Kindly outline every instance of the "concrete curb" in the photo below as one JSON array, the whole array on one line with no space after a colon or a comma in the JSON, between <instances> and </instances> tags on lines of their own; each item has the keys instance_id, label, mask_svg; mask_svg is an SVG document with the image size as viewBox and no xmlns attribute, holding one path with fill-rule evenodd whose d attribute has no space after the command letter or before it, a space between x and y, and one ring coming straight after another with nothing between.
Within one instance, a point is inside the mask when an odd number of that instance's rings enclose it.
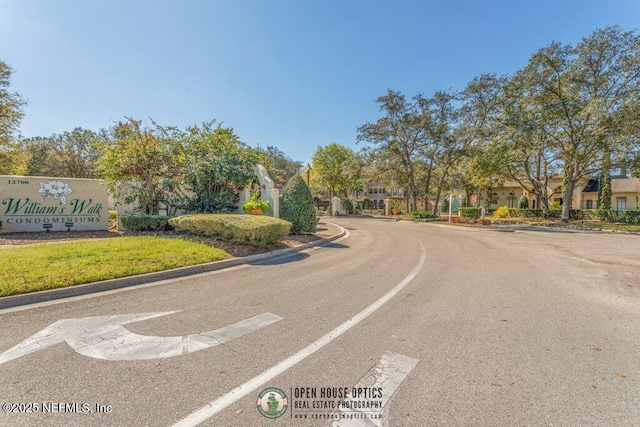
<instances>
[{"instance_id":1,"label":"concrete curb","mask_svg":"<svg viewBox=\"0 0 640 427\"><path fill-rule=\"evenodd\" d=\"M340 232L333 236L306 243L299 246L238 258L233 258L209 263L190 266L133 276L119 278L73 286L4 297L0 297L0 310L61 299L134 286L159 281L184 277L188 276L222 269L239 265L251 263L279 257L299 252L306 249L317 246L327 246L333 241L343 237L346 233L345 229L334 223L329 223L340 228Z\"/></svg>"}]
</instances>

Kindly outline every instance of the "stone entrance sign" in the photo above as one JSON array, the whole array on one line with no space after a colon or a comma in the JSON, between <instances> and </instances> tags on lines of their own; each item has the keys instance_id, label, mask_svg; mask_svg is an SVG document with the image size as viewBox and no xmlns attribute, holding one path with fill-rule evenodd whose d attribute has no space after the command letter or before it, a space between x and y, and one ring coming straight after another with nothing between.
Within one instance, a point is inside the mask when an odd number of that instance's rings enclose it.
<instances>
[{"instance_id":1,"label":"stone entrance sign","mask_svg":"<svg viewBox=\"0 0 640 427\"><path fill-rule=\"evenodd\" d=\"M58 231L75 230L83 231L108 229L108 189L105 181L89 179L22 176L0 176L0 219L3 233L16 232Z\"/></svg>"}]
</instances>

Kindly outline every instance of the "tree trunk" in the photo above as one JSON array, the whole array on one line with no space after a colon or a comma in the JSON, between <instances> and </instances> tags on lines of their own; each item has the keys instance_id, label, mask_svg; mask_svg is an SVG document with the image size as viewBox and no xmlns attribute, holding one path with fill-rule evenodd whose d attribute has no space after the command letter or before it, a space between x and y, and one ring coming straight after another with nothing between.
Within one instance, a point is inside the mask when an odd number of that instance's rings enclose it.
<instances>
[{"instance_id":1,"label":"tree trunk","mask_svg":"<svg viewBox=\"0 0 640 427\"><path fill-rule=\"evenodd\" d=\"M574 186L573 180L568 180L565 186L565 189L563 197L562 221L563 222L568 222L570 217L570 211L572 202L572 198Z\"/></svg>"},{"instance_id":2,"label":"tree trunk","mask_svg":"<svg viewBox=\"0 0 640 427\"><path fill-rule=\"evenodd\" d=\"M427 211L430 209L428 208L429 200L430 187L431 175L433 166L432 161L427 169L427 171L425 183L425 211ZM434 212L436 210L434 205Z\"/></svg>"},{"instance_id":3,"label":"tree trunk","mask_svg":"<svg viewBox=\"0 0 640 427\"><path fill-rule=\"evenodd\" d=\"M438 185L436 195L434 207L434 214L437 216L439 216L440 212L440 206L439 208L441 194L442 186L440 185Z\"/></svg>"},{"instance_id":4,"label":"tree trunk","mask_svg":"<svg viewBox=\"0 0 640 427\"><path fill-rule=\"evenodd\" d=\"M434 209L437 209L437 214L441 213L440 212L439 204L441 195L442 193L442 189L448 176L448 174L449 166L447 166L443 172L443 175L438 184L437 191L436 199Z\"/></svg>"},{"instance_id":5,"label":"tree trunk","mask_svg":"<svg viewBox=\"0 0 640 427\"><path fill-rule=\"evenodd\" d=\"M408 197L409 203L408 210L412 211L412 212L416 210L416 187L413 176L410 176L409 182L408 185L409 199Z\"/></svg>"},{"instance_id":6,"label":"tree trunk","mask_svg":"<svg viewBox=\"0 0 640 427\"><path fill-rule=\"evenodd\" d=\"M571 164L565 172L564 181L563 208L562 211L562 222L568 222L570 217L570 211L572 203L572 198L574 190L578 175L579 168L579 164Z\"/></svg>"}]
</instances>

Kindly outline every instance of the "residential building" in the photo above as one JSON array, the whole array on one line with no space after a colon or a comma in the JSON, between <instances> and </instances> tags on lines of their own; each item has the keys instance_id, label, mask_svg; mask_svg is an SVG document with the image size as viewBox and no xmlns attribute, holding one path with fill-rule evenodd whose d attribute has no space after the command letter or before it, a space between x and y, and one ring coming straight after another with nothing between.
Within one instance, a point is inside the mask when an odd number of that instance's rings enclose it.
<instances>
[{"instance_id":1,"label":"residential building","mask_svg":"<svg viewBox=\"0 0 640 427\"><path fill-rule=\"evenodd\" d=\"M611 209L616 210L639 210L639 205L638 199L640 192L640 178L630 178L623 176L613 176L611 179ZM598 209L597 205L599 188L599 180L593 177L582 191L583 199L580 208L585 209Z\"/></svg>"},{"instance_id":2,"label":"residential building","mask_svg":"<svg viewBox=\"0 0 640 427\"><path fill-rule=\"evenodd\" d=\"M638 197L640 193L640 178L631 178L623 176L612 176L611 181L612 192L611 201L611 209L618 210L638 210ZM541 208L537 204L537 194L525 190L518 182L508 182L493 190L492 195L491 209L503 206L517 208L522 195L527 196L529 208L536 209ZM577 209L597 209L599 183L597 178L587 177L579 182L574 192L571 207ZM563 205L562 178L553 178L548 181L548 192L550 196L550 201ZM478 205L484 205L484 194L478 201Z\"/></svg>"},{"instance_id":3,"label":"residential building","mask_svg":"<svg viewBox=\"0 0 640 427\"><path fill-rule=\"evenodd\" d=\"M364 185L365 192L364 196L372 200L373 208L376 209L380 209L384 208L384 202L385 198L392 197L404 197L404 191L400 189L396 188L386 188L383 184L375 182L369 182Z\"/></svg>"}]
</instances>

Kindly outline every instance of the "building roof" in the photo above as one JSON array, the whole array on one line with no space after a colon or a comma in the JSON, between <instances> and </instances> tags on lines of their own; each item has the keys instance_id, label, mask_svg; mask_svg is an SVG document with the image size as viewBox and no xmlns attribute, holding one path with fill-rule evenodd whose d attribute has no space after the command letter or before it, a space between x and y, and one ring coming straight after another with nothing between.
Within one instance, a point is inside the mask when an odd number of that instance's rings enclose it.
<instances>
[{"instance_id":1,"label":"building roof","mask_svg":"<svg viewBox=\"0 0 640 427\"><path fill-rule=\"evenodd\" d=\"M585 193L591 193L596 192L596 194L599 190L599 180L594 178L593 178L591 179L590 179L585 187L582 192Z\"/></svg>"},{"instance_id":2,"label":"building roof","mask_svg":"<svg viewBox=\"0 0 640 427\"><path fill-rule=\"evenodd\" d=\"M501 187L506 188L520 188L522 187L521 184L516 181L509 181L502 184Z\"/></svg>"},{"instance_id":3,"label":"building roof","mask_svg":"<svg viewBox=\"0 0 640 427\"><path fill-rule=\"evenodd\" d=\"M618 175L611 177L611 189L612 193L640 193L640 178L630 178ZM594 193L599 191L599 179L591 178L585 187L582 192L585 193Z\"/></svg>"}]
</instances>

